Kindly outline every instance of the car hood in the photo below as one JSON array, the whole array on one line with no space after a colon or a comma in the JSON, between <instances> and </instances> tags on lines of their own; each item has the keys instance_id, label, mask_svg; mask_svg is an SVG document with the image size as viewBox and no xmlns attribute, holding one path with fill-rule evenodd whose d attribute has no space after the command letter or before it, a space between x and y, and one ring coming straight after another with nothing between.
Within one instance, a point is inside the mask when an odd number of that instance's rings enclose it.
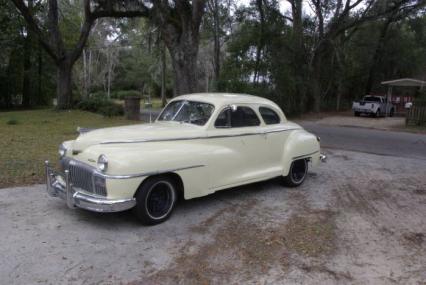
<instances>
[{"instance_id":1,"label":"car hood","mask_svg":"<svg viewBox=\"0 0 426 285\"><path fill-rule=\"evenodd\" d=\"M143 142L150 141L173 140L191 137L204 137L205 133L204 128L194 125L175 122L157 122L149 124L143 124L127 126L98 129L82 134L73 142L73 151L81 151L90 146L100 144L108 144L130 142Z\"/></svg>"}]
</instances>

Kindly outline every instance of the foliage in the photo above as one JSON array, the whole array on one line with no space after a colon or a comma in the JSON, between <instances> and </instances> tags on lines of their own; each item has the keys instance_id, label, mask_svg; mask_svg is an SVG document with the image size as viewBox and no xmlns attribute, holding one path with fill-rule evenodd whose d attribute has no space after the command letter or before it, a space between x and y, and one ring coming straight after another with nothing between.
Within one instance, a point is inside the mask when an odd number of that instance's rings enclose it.
<instances>
[{"instance_id":1,"label":"foliage","mask_svg":"<svg viewBox=\"0 0 426 285\"><path fill-rule=\"evenodd\" d=\"M289 116L315 109L318 97L323 110L350 107L351 100L363 96L365 92L384 93L385 89L379 83L384 80L406 77L425 79L426 55L426 16L419 0L403 0L391 3L379 1L356 1L358 7L346 12L338 9L338 0L330 0L315 8L321 1L288 0L290 4L283 13L282 1L270 0L246 1L244 6L240 1L224 0L208 0L199 37L198 59L196 72L199 91L223 91L254 94L272 99L280 105ZM83 100L82 107L99 110L92 105L104 105L102 100L94 101L93 97L121 99L127 96L144 96L159 97L162 83L161 70L162 48L164 44L162 29L154 19L117 17L116 19L108 18L98 19L94 25L82 57L76 62L73 72L73 92L82 96L74 97L74 101ZM0 0L0 49L0 108L9 108L22 105L23 99L30 89L31 106L50 103L56 91L56 65L47 55L34 34L27 32L26 24L9 0ZM58 1L60 14L59 27L66 50L72 50L74 44L79 38L84 15L80 1ZM169 98L176 94L176 71L172 64L173 59L168 52L166 58L166 93ZM34 1L33 13L40 23L47 23L46 2ZM390 5L413 6L411 10L404 9L376 16L377 11L382 11ZM115 106L109 105L100 112L108 114L114 113ZM302 3L303 13L297 18L297 6ZM31 82L24 88L25 77ZM25 68L25 62L30 63L30 68ZM44 33L47 26L41 25Z\"/></svg>"},{"instance_id":2,"label":"foliage","mask_svg":"<svg viewBox=\"0 0 426 285\"><path fill-rule=\"evenodd\" d=\"M127 97L141 97L141 93L139 91L135 90L120 90L115 92L114 91L111 95L111 98L122 100L123 100Z\"/></svg>"},{"instance_id":3,"label":"foliage","mask_svg":"<svg viewBox=\"0 0 426 285\"><path fill-rule=\"evenodd\" d=\"M8 125L16 125L20 122L17 120L12 118L12 119L7 120L6 123Z\"/></svg>"},{"instance_id":4,"label":"foliage","mask_svg":"<svg viewBox=\"0 0 426 285\"><path fill-rule=\"evenodd\" d=\"M77 108L86 111L88 111L96 113L101 114L108 117L119 116L123 115L124 113L123 106L105 98L105 97L94 96L89 98L81 100L76 106Z\"/></svg>"},{"instance_id":5,"label":"foliage","mask_svg":"<svg viewBox=\"0 0 426 285\"><path fill-rule=\"evenodd\" d=\"M38 183L44 183L44 161L47 159L54 163L56 162L58 157L57 150L60 143L66 140L75 139L77 136L76 128L81 127L96 128L132 124L136 122L128 121L120 117L106 118L101 115L77 110L63 111L58 112L50 109L40 109L32 111L22 111L4 112L0 113L0 153L0 188ZM18 121L19 125L10 125L6 123L12 119Z\"/></svg>"}]
</instances>

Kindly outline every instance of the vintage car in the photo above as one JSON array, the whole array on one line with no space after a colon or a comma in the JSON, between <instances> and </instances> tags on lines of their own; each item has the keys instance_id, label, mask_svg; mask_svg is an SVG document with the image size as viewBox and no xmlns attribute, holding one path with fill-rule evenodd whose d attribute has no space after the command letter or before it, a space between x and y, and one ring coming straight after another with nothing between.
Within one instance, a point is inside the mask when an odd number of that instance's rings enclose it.
<instances>
[{"instance_id":1,"label":"vintage car","mask_svg":"<svg viewBox=\"0 0 426 285\"><path fill-rule=\"evenodd\" d=\"M77 139L63 142L59 148L61 170L57 171L46 162L47 190L50 195L63 198L71 209L77 207L98 212L116 212L133 208L138 218L145 224L156 224L164 221L170 216L179 196L188 199L207 195L223 189L282 176L287 186L299 186L306 178L309 164L316 165L320 160L325 162L325 156L320 153L319 138L305 130L300 126L287 120L280 108L269 100L255 96L234 94L205 93L179 96L169 102L154 123L108 128L93 130L80 134Z\"/></svg>"}]
</instances>

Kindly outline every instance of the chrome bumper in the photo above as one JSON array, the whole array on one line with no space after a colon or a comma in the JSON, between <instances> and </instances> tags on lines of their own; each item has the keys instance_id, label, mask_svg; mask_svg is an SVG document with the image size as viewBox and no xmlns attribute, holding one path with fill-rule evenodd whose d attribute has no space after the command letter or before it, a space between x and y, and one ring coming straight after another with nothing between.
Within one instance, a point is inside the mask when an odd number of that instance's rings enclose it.
<instances>
[{"instance_id":1,"label":"chrome bumper","mask_svg":"<svg viewBox=\"0 0 426 285\"><path fill-rule=\"evenodd\" d=\"M96 212L117 212L127 210L135 206L137 201L134 198L126 199L109 199L102 197L87 194L73 187L72 183L70 181L69 171L66 170L62 173L55 170L50 166L48 161L45 162L46 179L47 191L50 196L54 197L58 197L66 201L68 207L72 209L76 207Z\"/></svg>"}]
</instances>

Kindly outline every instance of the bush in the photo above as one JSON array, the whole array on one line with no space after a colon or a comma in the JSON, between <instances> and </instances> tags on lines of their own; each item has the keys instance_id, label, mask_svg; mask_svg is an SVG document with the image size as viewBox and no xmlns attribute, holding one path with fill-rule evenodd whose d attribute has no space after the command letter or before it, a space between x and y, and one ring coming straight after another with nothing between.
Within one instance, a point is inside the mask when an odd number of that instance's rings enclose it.
<instances>
[{"instance_id":1,"label":"bush","mask_svg":"<svg viewBox=\"0 0 426 285\"><path fill-rule=\"evenodd\" d=\"M101 90L100 90L98 91L97 91L90 93L89 97L93 99L106 99L107 97L107 93Z\"/></svg>"},{"instance_id":2,"label":"bush","mask_svg":"<svg viewBox=\"0 0 426 285\"><path fill-rule=\"evenodd\" d=\"M123 100L127 97L141 97L142 94L139 91L135 90L118 90L120 91L116 91L112 93L111 94L111 98L113 98Z\"/></svg>"},{"instance_id":3,"label":"bush","mask_svg":"<svg viewBox=\"0 0 426 285\"><path fill-rule=\"evenodd\" d=\"M116 116L120 116L124 114L123 106L117 104L110 100L105 99L98 96L91 96L91 97L82 101L78 103L76 107L79 109L92 112L101 114L108 117Z\"/></svg>"},{"instance_id":4,"label":"bush","mask_svg":"<svg viewBox=\"0 0 426 285\"><path fill-rule=\"evenodd\" d=\"M7 122L6 120L6 124L9 125L16 125L20 122L18 120L14 119L9 119Z\"/></svg>"}]
</instances>

